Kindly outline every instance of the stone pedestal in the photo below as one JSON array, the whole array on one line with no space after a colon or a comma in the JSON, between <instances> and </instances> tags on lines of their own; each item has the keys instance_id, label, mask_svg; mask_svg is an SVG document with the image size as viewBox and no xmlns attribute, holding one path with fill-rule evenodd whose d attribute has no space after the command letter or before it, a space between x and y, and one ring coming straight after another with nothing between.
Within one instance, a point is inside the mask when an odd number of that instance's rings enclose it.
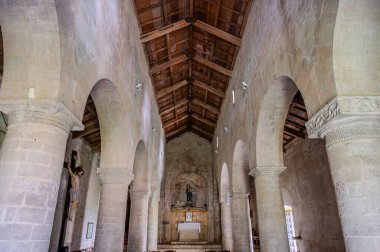
<instances>
[{"instance_id":1,"label":"stone pedestal","mask_svg":"<svg viewBox=\"0 0 380 252\"><path fill-rule=\"evenodd\" d=\"M244 193L239 193L233 192L232 202L233 224L233 237L234 251L253 251L252 236L251 225L249 213L249 208L248 195L250 194Z\"/></svg>"},{"instance_id":2,"label":"stone pedestal","mask_svg":"<svg viewBox=\"0 0 380 252\"><path fill-rule=\"evenodd\" d=\"M131 208L129 228L128 245L128 251L146 251L147 243L147 238L148 216L148 207L150 192L146 191L130 191L131 203Z\"/></svg>"},{"instance_id":3,"label":"stone pedestal","mask_svg":"<svg viewBox=\"0 0 380 252\"><path fill-rule=\"evenodd\" d=\"M128 187L133 178L132 174L126 172L128 168L100 168L98 171L101 184L101 193L99 207L98 219L95 237L95 250L105 252L119 252L123 251L124 243L125 224L128 194Z\"/></svg>"},{"instance_id":4,"label":"stone pedestal","mask_svg":"<svg viewBox=\"0 0 380 252\"><path fill-rule=\"evenodd\" d=\"M282 194L279 183L279 175L286 167L257 167L251 173L255 178L256 200L257 204L258 224L260 240L260 251L265 252L280 251L282 252L289 251L289 247L285 219L284 206L282 196Z\"/></svg>"},{"instance_id":5,"label":"stone pedestal","mask_svg":"<svg viewBox=\"0 0 380 252\"><path fill-rule=\"evenodd\" d=\"M221 211L222 239L223 249L231 251L233 251L233 228L231 205L226 205L226 202L221 202Z\"/></svg>"},{"instance_id":6,"label":"stone pedestal","mask_svg":"<svg viewBox=\"0 0 380 252\"><path fill-rule=\"evenodd\" d=\"M81 124L62 103L47 101L36 102L32 101L15 101L5 104L0 101L0 109L8 114L9 123L7 133L0 152L0 245L1 251L48 251L62 169L66 143L69 132L75 123L79 128Z\"/></svg>"},{"instance_id":7,"label":"stone pedestal","mask_svg":"<svg viewBox=\"0 0 380 252\"><path fill-rule=\"evenodd\" d=\"M367 252L380 250L380 227L379 223L380 195L380 97L337 97L308 121L307 128L310 137L320 137L326 139L326 146L333 183L335 188L340 218L347 251L360 251Z\"/></svg>"},{"instance_id":8,"label":"stone pedestal","mask_svg":"<svg viewBox=\"0 0 380 252\"><path fill-rule=\"evenodd\" d=\"M153 197L151 202L149 206L148 215L148 251L151 250L155 250L157 249L158 239L158 215L159 203L159 199L156 199Z\"/></svg>"}]
</instances>

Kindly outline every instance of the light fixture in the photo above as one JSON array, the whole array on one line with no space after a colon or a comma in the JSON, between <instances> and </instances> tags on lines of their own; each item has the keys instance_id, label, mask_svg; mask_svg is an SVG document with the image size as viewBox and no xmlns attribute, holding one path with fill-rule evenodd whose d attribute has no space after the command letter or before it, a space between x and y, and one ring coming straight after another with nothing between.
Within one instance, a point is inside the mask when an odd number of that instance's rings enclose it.
<instances>
[{"instance_id":1,"label":"light fixture","mask_svg":"<svg viewBox=\"0 0 380 252\"><path fill-rule=\"evenodd\" d=\"M216 153L214 154L219 154L219 152L216 148L214 152Z\"/></svg>"},{"instance_id":2,"label":"light fixture","mask_svg":"<svg viewBox=\"0 0 380 252\"><path fill-rule=\"evenodd\" d=\"M242 88L243 90L247 90L248 88L248 83L244 81L242 83Z\"/></svg>"},{"instance_id":3,"label":"light fixture","mask_svg":"<svg viewBox=\"0 0 380 252\"><path fill-rule=\"evenodd\" d=\"M31 87L29 87L28 90L28 99L35 99L35 88Z\"/></svg>"},{"instance_id":4,"label":"light fixture","mask_svg":"<svg viewBox=\"0 0 380 252\"><path fill-rule=\"evenodd\" d=\"M142 83L137 83L135 87L136 87L136 89L138 92L142 90L142 85L143 87Z\"/></svg>"},{"instance_id":5,"label":"light fixture","mask_svg":"<svg viewBox=\"0 0 380 252\"><path fill-rule=\"evenodd\" d=\"M235 92L233 88L232 91L232 103L235 104Z\"/></svg>"},{"instance_id":6,"label":"light fixture","mask_svg":"<svg viewBox=\"0 0 380 252\"><path fill-rule=\"evenodd\" d=\"M157 133L157 129L155 128L156 127L152 128L152 133L155 134Z\"/></svg>"},{"instance_id":7,"label":"light fixture","mask_svg":"<svg viewBox=\"0 0 380 252\"><path fill-rule=\"evenodd\" d=\"M224 126L224 132L227 133L231 130L226 126Z\"/></svg>"}]
</instances>

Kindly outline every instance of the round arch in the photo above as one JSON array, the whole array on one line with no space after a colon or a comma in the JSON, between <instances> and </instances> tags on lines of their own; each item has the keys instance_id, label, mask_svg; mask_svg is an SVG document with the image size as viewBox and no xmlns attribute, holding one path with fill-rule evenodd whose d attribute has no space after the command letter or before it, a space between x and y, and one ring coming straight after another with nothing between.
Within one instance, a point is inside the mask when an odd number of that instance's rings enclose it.
<instances>
[{"instance_id":1,"label":"round arch","mask_svg":"<svg viewBox=\"0 0 380 252\"><path fill-rule=\"evenodd\" d=\"M129 130L127 126L128 125L126 113L125 113L120 95L114 83L107 79L102 79L96 83L90 93L95 105L98 116L101 135L101 150L102 150L100 166L103 169L124 169L125 167L129 167L130 160L128 160L128 144L129 140L128 135Z\"/></svg>"},{"instance_id":2,"label":"round arch","mask_svg":"<svg viewBox=\"0 0 380 252\"><path fill-rule=\"evenodd\" d=\"M249 171L250 173L249 160L248 151L246 146L244 142L242 140L238 140L235 146L233 157L232 181L232 187L233 193L248 193L250 189L249 180Z\"/></svg>"},{"instance_id":3,"label":"round arch","mask_svg":"<svg viewBox=\"0 0 380 252\"><path fill-rule=\"evenodd\" d=\"M134 177L133 181L131 185L131 190L134 191L143 191L148 192L150 189L150 174L151 172L148 165L148 157L145 144L143 140L142 141L141 139L137 145L134 158L133 171Z\"/></svg>"},{"instance_id":4,"label":"round arch","mask_svg":"<svg viewBox=\"0 0 380 252\"><path fill-rule=\"evenodd\" d=\"M283 166L283 161L282 136L285 122L288 112L289 107L298 89L294 82L288 77L283 76L279 77L269 86L261 104L257 126L256 135L256 167L269 167L274 166L279 167Z\"/></svg>"},{"instance_id":5,"label":"round arch","mask_svg":"<svg viewBox=\"0 0 380 252\"><path fill-rule=\"evenodd\" d=\"M227 189L231 188L230 187L230 182L228 168L226 163L223 163L221 171L220 182L220 202L222 203L226 201L227 193Z\"/></svg>"}]
</instances>

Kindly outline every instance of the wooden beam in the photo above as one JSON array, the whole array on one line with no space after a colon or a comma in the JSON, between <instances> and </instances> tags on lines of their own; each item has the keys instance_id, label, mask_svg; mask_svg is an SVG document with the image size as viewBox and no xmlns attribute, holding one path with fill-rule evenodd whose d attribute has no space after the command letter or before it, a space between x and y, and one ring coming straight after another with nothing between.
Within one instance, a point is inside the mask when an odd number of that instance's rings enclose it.
<instances>
[{"instance_id":1,"label":"wooden beam","mask_svg":"<svg viewBox=\"0 0 380 252\"><path fill-rule=\"evenodd\" d=\"M152 40L175 31L182 29L191 25L184 19L177 22L166 26L161 28L145 34L140 37L141 42L144 43L145 43Z\"/></svg>"},{"instance_id":2,"label":"wooden beam","mask_svg":"<svg viewBox=\"0 0 380 252\"><path fill-rule=\"evenodd\" d=\"M184 99L177 101L175 104L166 109L161 112L160 111L160 116L162 116L162 115L167 113L179 107L188 103L188 100L187 99Z\"/></svg>"},{"instance_id":3,"label":"wooden beam","mask_svg":"<svg viewBox=\"0 0 380 252\"><path fill-rule=\"evenodd\" d=\"M186 114L187 115L183 115L183 116L173 120L169 120L171 121L166 123L165 124L163 127L164 129L168 127L173 125L174 124L175 124L180 121L187 118L188 117L190 116Z\"/></svg>"},{"instance_id":4,"label":"wooden beam","mask_svg":"<svg viewBox=\"0 0 380 252\"><path fill-rule=\"evenodd\" d=\"M94 133L98 131L99 131L101 130L97 127L92 127L94 128L88 128L84 130L77 133L74 133L73 135L73 139L81 137L85 137L86 136Z\"/></svg>"},{"instance_id":5,"label":"wooden beam","mask_svg":"<svg viewBox=\"0 0 380 252\"><path fill-rule=\"evenodd\" d=\"M229 42L235 45L240 47L242 45L242 41L241 38L235 36L229 33L219 29L202 21L198 20L196 20L192 25L207 32L211 34Z\"/></svg>"},{"instance_id":6,"label":"wooden beam","mask_svg":"<svg viewBox=\"0 0 380 252\"><path fill-rule=\"evenodd\" d=\"M159 65L153 67L149 70L149 74L153 74L159 72L160 72L165 69L172 66L182 62L189 59L190 58L186 55L182 55L182 56L175 58L169 61Z\"/></svg>"},{"instance_id":7,"label":"wooden beam","mask_svg":"<svg viewBox=\"0 0 380 252\"><path fill-rule=\"evenodd\" d=\"M213 134L205 130L200 127L199 127L196 125L191 125L191 128L197 131L202 133L211 138L213 137Z\"/></svg>"},{"instance_id":8,"label":"wooden beam","mask_svg":"<svg viewBox=\"0 0 380 252\"><path fill-rule=\"evenodd\" d=\"M305 133L301 132L298 131L293 129L286 126L284 128L284 132L296 137L303 138L304 140L305 136Z\"/></svg>"},{"instance_id":9,"label":"wooden beam","mask_svg":"<svg viewBox=\"0 0 380 252\"><path fill-rule=\"evenodd\" d=\"M167 139L168 138L188 128L188 125L184 125L175 130L171 131L166 134Z\"/></svg>"},{"instance_id":10,"label":"wooden beam","mask_svg":"<svg viewBox=\"0 0 380 252\"><path fill-rule=\"evenodd\" d=\"M232 75L232 71L221 66L202 57L198 55L195 55L193 58L194 61L201 64L206 66L220 73L230 77Z\"/></svg>"},{"instance_id":11,"label":"wooden beam","mask_svg":"<svg viewBox=\"0 0 380 252\"><path fill-rule=\"evenodd\" d=\"M225 97L225 93L221 91L214 88L213 87L199 81L195 80L191 83L194 84L196 86L197 86L206 90L218 96L223 98Z\"/></svg>"},{"instance_id":12,"label":"wooden beam","mask_svg":"<svg viewBox=\"0 0 380 252\"><path fill-rule=\"evenodd\" d=\"M182 81L177 83L172 86L162 89L157 91L156 95L157 99L158 99L178 89L187 85L188 85L187 79Z\"/></svg>"},{"instance_id":13,"label":"wooden beam","mask_svg":"<svg viewBox=\"0 0 380 252\"><path fill-rule=\"evenodd\" d=\"M192 118L193 118L206 124L212 127L216 128L216 123L213 122L205 118L203 118L195 114L192 114Z\"/></svg>"},{"instance_id":14,"label":"wooden beam","mask_svg":"<svg viewBox=\"0 0 380 252\"><path fill-rule=\"evenodd\" d=\"M219 114L220 112L219 113L219 108L212 106L211 106L207 104L202 101L195 99L191 101L193 103L197 105L201 106L214 113Z\"/></svg>"}]
</instances>

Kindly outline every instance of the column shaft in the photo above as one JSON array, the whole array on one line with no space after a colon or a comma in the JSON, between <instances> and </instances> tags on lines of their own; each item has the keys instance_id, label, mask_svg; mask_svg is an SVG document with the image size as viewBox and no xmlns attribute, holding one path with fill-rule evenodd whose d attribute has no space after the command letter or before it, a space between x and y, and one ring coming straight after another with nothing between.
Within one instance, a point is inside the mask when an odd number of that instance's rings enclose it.
<instances>
[{"instance_id":1,"label":"column shaft","mask_svg":"<svg viewBox=\"0 0 380 252\"><path fill-rule=\"evenodd\" d=\"M231 251L233 251L233 224L231 206L227 206L225 202L221 202L221 213L222 233L222 239L223 249Z\"/></svg>"},{"instance_id":2,"label":"column shaft","mask_svg":"<svg viewBox=\"0 0 380 252\"><path fill-rule=\"evenodd\" d=\"M233 225L233 237L234 251L238 252L239 251L253 251L252 235L250 218L249 213L248 194L241 194L233 193L232 201Z\"/></svg>"},{"instance_id":3,"label":"column shaft","mask_svg":"<svg viewBox=\"0 0 380 252\"><path fill-rule=\"evenodd\" d=\"M131 212L130 217L128 247L128 251L142 251L140 252L146 251L147 245L147 238L148 216L149 192L143 191L130 191L131 201Z\"/></svg>"},{"instance_id":4,"label":"column shaft","mask_svg":"<svg viewBox=\"0 0 380 252\"><path fill-rule=\"evenodd\" d=\"M2 251L48 251L58 193L68 131L62 129L52 124L29 121L25 122L20 119L14 123L10 123L0 154L0 246Z\"/></svg>"},{"instance_id":5,"label":"column shaft","mask_svg":"<svg viewBox=\"0 0 380 252\"><path fill-rule=\"evenodd\" d=\"M150 203L148 215L149 216L148 223L148 251L151 250L155 250L157 249L158 237L158 215L159 201L157 200L152 200L151 205Z\"/></svg>"},{"instance_id":6,"label":"column shaft","mask_svg":"<svg viewBox=\"0 0 380 252\"><path fill-rule=\"evenodd\" d=\"M281 190L279 183L279 172L274 174L267 174L259 172L255 177L256 198L257 204L258 223L260 240L260 251L265 252L274 252L272 251L284 252L289 251L289 247L286 228L284 208Z\"/></svg>"},{"instance_id":7,"label":"column shaft","mask_svg":"<svg viewBox=\"0 0 380 252\"><path fill-rule=\"evenodd\" d=\"M380 251L380 221L378 220L380 216L380 116L377 121L367 122L370 124L358 123L363 120L358 117L356 122L351 127L349 122L344 122L345 126L330 132L326 136L327 152L330 165L331 174L335 188L340 218L347 251L361 251L365 252L376 251ZM358 137L359 132L372 130L371 135ZM357 136L346 139L345 136Z\"/></svg>"},{"instance_id":8,"label":"column shaft","mask_svg":"<svg viewBox=\"0 0 380 252\"><path fill-rule=\"evenodd\" d=\"M109 252L122 252L124 245L125 224L128 194L128 189L129 183L127 182L124 184L120 184L102 183L97 226L96 230L95 249L96 251Z\"/></svg>"}]
</instances>

